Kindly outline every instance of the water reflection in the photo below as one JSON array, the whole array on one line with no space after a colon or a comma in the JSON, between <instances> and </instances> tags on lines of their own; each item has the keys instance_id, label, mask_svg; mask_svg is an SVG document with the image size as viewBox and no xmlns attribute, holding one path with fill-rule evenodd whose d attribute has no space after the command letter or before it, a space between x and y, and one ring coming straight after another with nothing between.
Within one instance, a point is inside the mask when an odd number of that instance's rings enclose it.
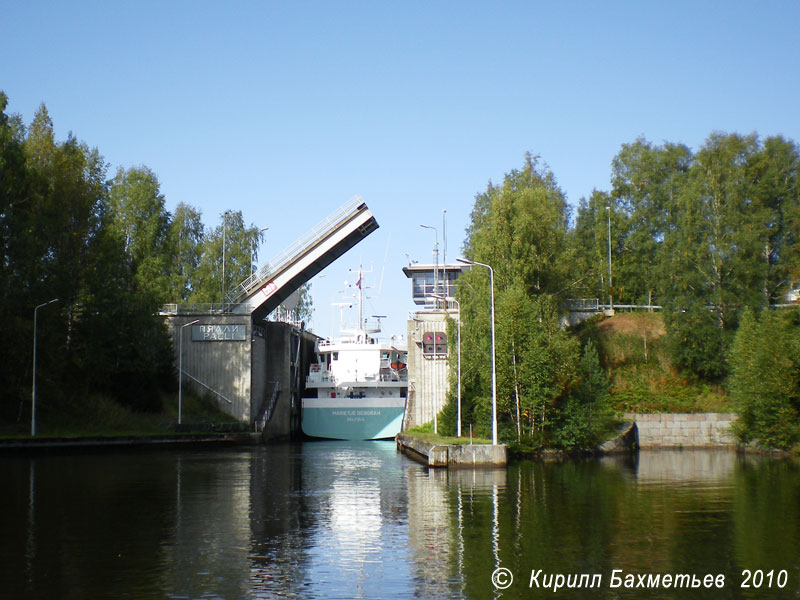
<instances>
[{"instance_id":1,"label":"water reflection","mask_svg":"<svg viewBox=\"0 0 800 600\"><path fill-rule=\"evenodd\" d=\"M642 451L633 456L626 455L603 457L599 463L605 466L618 468L628 472L640 483L714 482L729 479L740 460L734 452L723 450L656 450L654 451Z\"/></svg>"},{"instance_id":2,"label":"water reflection","mask_svg":"<svg viewBox=\"0 0 800 600\"><path fill-rule=\"evenodd\" d=\"M800 595L800 471L797 460L743 459L727 452L643 452L637 457L558 463L519 463L500 470L429 470L397 454L392 443L320 442L230 451L160 451L0 459L4 486L0 549L0 596L14 598L433 598L529 598L545 592L528 589L530 573L602 573L605 582L599 590L560 590L559 597L641 597L641 590L609 589L612 568L631 573L723 573L731 584L706 596L716 598L765 597L765 590L741 590L738 586L742 569L787 569L789 585L769 591L769 598L791 598ZM514 573L515 583L502 593L493 587L490 574L500 565ZM687 597L676 590L656 590L647 597Z\"/></svg>"},{"instance_id":3,"label":"water reflection","mask_svg":"<svg viewBox=\"0 0 800 600\"><path fill-rule=\"evenodd\" d=\"M314 492L309 497L309 508L317 518L305 535L309 544L304 584L306 597L369 598L386 597L388 591L394 597L410 597L410 579L407 564L407 505L406 474L392 444L382 442L360 443L316 442L303 446L303 486Z\"/></svg>"}]
</instances>

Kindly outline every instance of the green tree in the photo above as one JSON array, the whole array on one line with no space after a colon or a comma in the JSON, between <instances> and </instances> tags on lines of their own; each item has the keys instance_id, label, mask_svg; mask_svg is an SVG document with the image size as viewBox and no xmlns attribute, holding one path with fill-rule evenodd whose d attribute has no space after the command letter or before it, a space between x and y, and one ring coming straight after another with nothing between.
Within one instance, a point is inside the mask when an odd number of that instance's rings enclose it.
<instances>
[{"instance_id":1,"label":"green tree","mask_svg":"<svg viewBox=\"0 0 800 600\"><path fill-rule=\"evenodd\" d=\"M662 296L667 309L666 322L675 361L690 372L705 378L718 378L726 373L726 354L737 325L738 314L744 306L759 309L778 299L780 289L785 290L795 262L793 217L797 204L797 147L778 138L771 138L763 147L755 134L749 136L712 134L696 155L683 186L678 192L668 217L665 239L665 273Z\"/></svg>"},{"instance_id":2,"label":"green tree","mask_svg":"<svg viewBox=\"0 0 800 600\"><path fill-rule=\"evenodd\" d=\"M528 342L522 355L522 380L527 393L522 413L523 423L523 432L530 436L538 433L546 441L550 442L550 435L561 419L561 413L567 400L576 375L576 369L579 356L579 345L577 340L561 327L560 318L551 298L544 296L533 299L533 318L527 323L530 330Z\"/></svg>"},{"instance_id":3,"label":"green tree","mask_svg":"<svg viewBox=\"0 0 800 600\"><path fill-rule=\"evenodd\" d=\"M78 307L79 313L70 355L74 373L69 386L77 393L101 392L134 409L144 411L158 411L161 407L161 392L174 390L176 382L173 364L172 342L162 320L155 312L156 300L148 292L140 290L123 246L112 228L103 228L93 243L90 266L95 276L88 280L84 292L83 300Z\"/></svg>"},{"instance_id":4,"label":"green tree","mask_svg":"<svg viewBox=\"0 0 800 600\"><path fill-rule=\"evenodd\" d=\"M19 116L5 114L9 98L0 91L0 310L4 316L4 343L0 345L0 388L4 392L0 397L0 419L9 421L17 418L21 404L25 397L22 387L28 375L28 354L19 350L29 346L32 322L27 314L27 306L31 312L36 304L31 304L32 286L36 282L30 279L27 269L33 266L34 262L28 251L32 249L36 241L31 225L33 210L30 193L31 180L28 171L24 144L25 138L25 129ZM49 315L42 311L43 320L52 318L52 310Z\"/></svg>"},{"instance_id":5,"label":"green tree","mask_svg":"<svg viewBox=\"0 0 800 600\"><path fill-rule=\"evenodd\" d=\"M589 340L584 347L577 368L577 377L572 389L561 410L555 436L555 445L566 448L593 449L603 441L613 416L610 406L610 382L607 372L601 367L598 352Z\"/></svg>"},{"instance_id":6,"label":"green tree","mask_svg":"<svg viewBox=\"0 0 800 600\"><path fill-rule=\"evenodd\" d=\"M20 307L35 305L53 298L59 298L59 311L50 311L46 318L51 320L42 331L42 354L36 357L50 364L41 383L41 391L51 390L54 398L63 397L69 393L60 387L67 374L76 351L75 341L91 299L87 297L87 287L97 275L92 268L92 251L103 229L107 196L106 165L96 149L90 149L71 135L63 143L56 143L53 132L53 124L43 104L35 115L24 142L28 183L25 210L14 215L14 225L20 231L13 259L19 278L15 285L20 291Z\"/></svg>"},{"instance_id":7,"label":"green tree","mask_svg":"<svg viewBox=\"0 0 800 600\"><path fill-rule=\"evenodd\" d=\"M296 296L296 301L293 300L291 308L287 307L291 320L295 322L302 322L309 323L313 314L313 300L311 294L311 283L306 283L299 288L292 296Z\"/></svg>"},{"instance_id":8,"label":"green tree","mask_svg":"<svg viewBox=\"0 0 800 600\"><path fill-rule=\"evenodd\" d=\"M757 440L759 444L768 447L791 448L800 441L800 427L797 422L800 410L800 313L796 313L790 318L769 310L764 310L757 319L750 309L745 309L731 351L731 376L729 382L730 393L736 404L739 417L736 427L736 433L742 442Z\"/></svg>"},{"instance_id":9,"label":"green tree","mask_svg":"<svg viewBox=\"0 0 800 600\"><path fill-rule=\"evenodd\" d=\"M153 398L147 392L164 384L172 377L170 343L161 321L154 315L153 302L136 290L131 265L119 236L115 234L110 213L106 163L96 149L91 149L71 135L63 143L55 140L52 120L43 104L26 131L18 117L5 115L6 97L0 94L0 237L3 255L0 267L0 303L7 312L6 342L0 351L0 384L4 389L1 418L27 418L23 411L29 404L31 355L18 349L30 347L34 306L58 297L58 304L39 312L37 363L41 368L36 381L41 392L40 419L73 414L69 407L87 393L107 391L117 398L127 393L133 405L143 409Z\"/></svg>"},{"instance_id":10,"label":"green tree","mask_svg":"<svg viewBox=\"0 0 800 600\"><path fill-rule=\"evenodd\" d=\"M172 275L171 268L176 249L170 234L170 215L165 207L165 199L161 193L157 176L147 167L135 167L127 170L120 168L111 183L108 203L111 230L121 238L133 273L137 288L152 297L158 305L169 300Z\"/></svg>"},{"instance_id":11,"label":"green tree","mask_svg":"<svg viewBox=\"0 0 800 600\"><path fill-rule=\"evenodd\" d=\"M535 159L527 154L524 169L507 174L501 187L490 185L486 192L477 196L465 249L469 259L493 265L496 316L497 390L498 418L501 434L505 439L519 439L535 435L543 439L548 437L572 385L579 356L578 342L561 328L556 306L559 295L571 287L569 269L570 251L566 246L566 230L570 212L550 170L538 166ZM479 434L487 435L490 421L490 290L486 269L476 267L459 278L462 325L462 393L464 419L477 425Z\"/></svg>"},{"instance_id":12,"label":"green tree","mask_svg":"<svg viewBox=\"0 0 800 600\"><path fill-rule=\"evenodd\" d=\"M608 233L607 220L610 216L609 211L613 204L612 198L605 192L594 190L588 201L584 198L580 199L574 225L570 231L568 239L573 249L573 264L576 273L581 276L578 284L570 291L570 295L597 298L607 302L609 293L608 270ZM615 228L617 228L618 213L614 212Z\"/></svg>"},{"instance_id":13,"label":"green tree","mask_svg":"<svg viewBox=\"0 0 800 600\"><path fill-rule=\"evenodd\" d=\"M192 284L191 302L230 302L236 286L252 274L254 259L258 257L255 251L258 242L263 234L255 225L245 226L241 211L227 210L221 216L221 224L212 231L207 233L201 245L200 260Z\"/></svg>"},{"instance_id":14,"label":"green tree","mask_svg":"<svg viewBox=\"0 0 800 600\"><path fill-rule=\"evenodd\" d=\"M175 211L170 228L171 243L175 250L170 271L172 275L169 301L178 303L188 301L193 294L195 282L195 274L200 265L204 232L200 211L193 207L184 203L179 203Z\"/></svg>"},{"instance_id":15,"label":"green tree","mask_svg":"<svg viewBox=\"0 0 800 600\"><path fill-rule=\"evenodd\" d=\"M713 379L723 376L726 371L726 354L736 323L736 312L744 305L755 305L753 290L744 284L752 259L744 249L747 247L741 225L748 195L744 165L757 147L755 137L725 136L715 133L697 154L689 172L686 184L679 191L673 204L665 241L665 266L668 276L663 279L664 291L665 319L674 361L688 372L701 377Z\"/></svg>"},{"instance_id":16,"label":"green tree","mask_svg":"<svg viewBox=\"0 0 800 600\"><path fill-rule=\"evenodd\" d=\"M782 297L793 280L800 277L800 205L800 155L797 145L780 137L772 137L765 140L763 147L749 158L746 166L747 178L750 184L745 227L754 234L748 237L749 244L747 251L761 260L754 261L751 279L747 283L760 291L764 305L783 301Z\"/></svg>"},{"instance_id":17,"label":"green tree","mask_svg":"<svg viewBox=\"0 0 800 600\"><path fill-rule=\"evenodd\" d=\"M612 228L615 295L620 303L651 303L661 287L661 279L665 276L660 267L664 262L664 239L669 227L668 218L677 194L684 186L693 155L686 146L667 143L661 146L655 146L640 137L633 144L625 144L612 162Z\"/></svg>"}]
</instances>

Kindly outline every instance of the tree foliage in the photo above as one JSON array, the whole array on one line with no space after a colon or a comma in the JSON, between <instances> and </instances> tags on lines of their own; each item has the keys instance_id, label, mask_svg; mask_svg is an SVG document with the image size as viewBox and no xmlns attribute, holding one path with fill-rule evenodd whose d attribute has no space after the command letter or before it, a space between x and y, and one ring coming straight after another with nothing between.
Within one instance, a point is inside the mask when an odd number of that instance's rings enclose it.
<instances>
[{"instance_id":1,"label":"tree foliage","mask_svg":"<svg viewBox=\"0 0 800 600\"><path fill-rule=\"evenodd\" d=\"M683 145L666 143L658 147L641 138L623 146L612 165L612 189L608 194L596 191L588 201L582 199L570 238L579 267L592 283L581 290L602 299L609 293L601 274L602 242L608 243L607 223L610 219L614 302L663 305L674 362L694 378L719 379L727 372L727 353L743 307L757 309L784 301L785 294L800 277L800 255L798 251L798 230L800 153L796 144L777 136L762 141L755 135L713 133L695 154Z\"/></svg>"},{"instance_id":2,"label":"tree foliage","mask_svg":"<svg viewBox=\"0 0 800 600\"><path fill-rule=\"evenodd\" d=\"M800 426L797 419L800 413L800 312L796 311L789 317L764 309L757 318L749 307L744 312L732 346L731 357L731 374L729 386L739 414L736 430L740 440L745 443L756 439L763 446L790 449L800 441Z\"/></svg>"},{"instance_id":3,"label":"tree foliage","mask_svg":"<svg viewBox=\"0 0 800 600\"><path fill-rule=\"evenodd\" d=\"M505 439L519 440L532 438L573 447L589 444L588 430L572 429L574 435L558 437L558 428L565 423L574 424L585 403L576 395L579 388L581 351L577 340L561 327L557 305L562 293L570 287L570 249L566 243L569 211L565 196L558 187L552 173L527 154L523 170L509 172L501 186L489 185L486 192L477 196L465 248L468 259L493 266L497 367L497 411L501 436ZM458 292L461 305L462 333L462 379L464 420L475 424L479 433L488 435L491 418L491 296L488 269L476 266L460 277ZM575 419L564 419L564 411L569 404ZM453 411L449 407L443 415L447 420Z\"/></svg>"},{"instance_id":4,"label":"tree foliage","mask_svg":"<svg viewBox=\"0 0 800 600\"><path fill-rule=\"evenodd\" d=\"M0 91L0 309L5 316L4 342L0 347L0 421L26 423L29 419L32 353L34 307L58 299L37 311L37 384L41 392L41 418L69 415L71 406L87 394L103 393L138 410L158 410L162 393L175 388L172 342L157 312L161 304L196 299L219 302L222 295L252 272L262 234L253 226L245 226L241 212L227 211L219 228L206 232L198 209L179 203L174 216L167 211L157 176L145 166L118 170L110 180L101 153L70 135L62 143L55 139L53 123L45 105L40 106L28 128L17 115L7 114L8 97ZM221 276L223 237L225 241L226 279Z\"/></svg>"},{"instance_id":5,"label":"tree foliage","mask_svg":"<svg viewBox=\"0 0 800 600\"><path fill-rule=\"evenodd\" d=\"M172 258L177 250L170 232L171 226L170 220L171 216L166 210L164 197L160 192L158 179L154 173L144 166L126 170L120 168L111 183L108 201L111 230L122 242L137 288L150 295L161 305L170 299L172 272Z\"/></svg>"},{"instance_id":6,"label":"tree foliage","mask_svg":"<svg viewBox=\"0 0 800 600\"><path fill-rule=\"evenodd\" d=\"M148 275L137 276L137 266L145 265L147 252L136 254L133 235L126 245L119 226L121 211L115 214L111 198L117 191L113 183L106 180L106 166L100 154L70 135L65 142L56 142L47 108L41 105L27 131L18 119L1 113L0 124L3 187L0 191L3 267L0 276L0 303L10 322L2 349L0 380L3 394L2 418L9 420L27 417L31 355L18 349L31 347L33 307L57 298L57 302L39 311L37 362L42 366L37 382L46 399L41 408L43 417L64 407L81 395L95 391L106 392L138 409L150 409L158 407L158 390L170 384L172 352L168 336L155 311L159 299ZM0 110L4 110L8 101L0 95Z\"/></svg>"},{"instance_id":7,"label":"tree foliage","mask_svg":"<svg viewBox=\"0 0 800 600\"><path fill-rule=\"evenodd\" d=\"M246 226L241 211L227 210L221 216L221 223L203 237L199 245L199 261L193 276L191 302L230 302L230 291L252 274L255 268L255 261L258 257L257 251L259 242L263 239L263 233L255 226Z\"/></svg>"},{"instance_id":8,"label":"tree foliage","mask_svg":"<svg viewBox=\"0 0 800 600\"><path fill-rule=\"evenodd\" d=\"M175 250L173 255L171 269L172 276L170 290L170 302L186 302L193 296L196 285L195 275L199 267L202 255L202 244L205 231L201 213L195 208L184 203L179 203L175 211L170 227L171 243Z\"/></svg>"}]
</instances>

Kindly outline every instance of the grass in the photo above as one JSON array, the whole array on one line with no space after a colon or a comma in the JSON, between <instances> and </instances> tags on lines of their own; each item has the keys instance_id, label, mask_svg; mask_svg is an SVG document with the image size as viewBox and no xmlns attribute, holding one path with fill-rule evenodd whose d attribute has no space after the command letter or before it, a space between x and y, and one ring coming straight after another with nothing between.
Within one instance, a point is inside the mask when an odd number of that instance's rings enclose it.
<instances>
[{"instance_id":1,"label":"grass","mask_svg":"<svg viewBox=\"0 0 800 600\"><path fill-rule=\"evenodd\" d=\"M162 398L162 410L154 413L137 412L103 395L90 395L55 408L45 406L37 416L37 437L115 437L175 434L178 417L178 394L165 394ZM182 399L181 421L184 425L179 433L191 433L197 431L208 431L212 425L223 428L238 428L240 422L217 408L211 399L184 393ZM0 438L22 438L30 436L30 421L24 423L0 424Z\"/></svg>"},{"instance_id":2,"label":"grass","mask_svg":"<svg viewBox=\"0 0 800 600\"><path fill-rule=\"evenodd\" d=\"M666 346L666 333L661 313L619 313L612 318L593 320L578 327L577 331L582 338L592 340L597 348L602 363L608 371L612 382L612 406L618 412L727 412L733 410L731 399L722 385L695 381L681 376L677 368L672 365Z\"/></svg>"},{"instance_id":3,"label":"grass","mask_svg":"<svg viewBox=\"0 0 800 600\"><path fill-rule=\"evenodd\" d=\"M474 444L491 444L491 440L475 437L471 438L467 437L460 437L442 436L432 432L432 422L424 425L409 429L403 432L414 437L422 440L428 443L439 445L460 445L473 443Z\"/></svg>"}]
</instances>

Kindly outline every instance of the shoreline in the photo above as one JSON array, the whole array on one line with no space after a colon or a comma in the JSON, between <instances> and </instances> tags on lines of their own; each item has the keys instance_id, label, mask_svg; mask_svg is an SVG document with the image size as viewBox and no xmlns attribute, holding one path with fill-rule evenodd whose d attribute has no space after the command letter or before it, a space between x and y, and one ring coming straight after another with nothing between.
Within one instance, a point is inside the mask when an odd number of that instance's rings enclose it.
<instances>
[{"instance_id":1,"label":"shoreline","mask_svg":"<svg viewBox=\"0 0 800 600\"><path fill-rule=\"evenodd\" d=\"M144 435L94 436L66 436L14 438L0 439L0 454L17 454L31 452L44 452L59 449L135 448L142 447L197 445L244 446L263 444L262 433L229 433L148 434Z\"/></svg>"}]
</instances>

